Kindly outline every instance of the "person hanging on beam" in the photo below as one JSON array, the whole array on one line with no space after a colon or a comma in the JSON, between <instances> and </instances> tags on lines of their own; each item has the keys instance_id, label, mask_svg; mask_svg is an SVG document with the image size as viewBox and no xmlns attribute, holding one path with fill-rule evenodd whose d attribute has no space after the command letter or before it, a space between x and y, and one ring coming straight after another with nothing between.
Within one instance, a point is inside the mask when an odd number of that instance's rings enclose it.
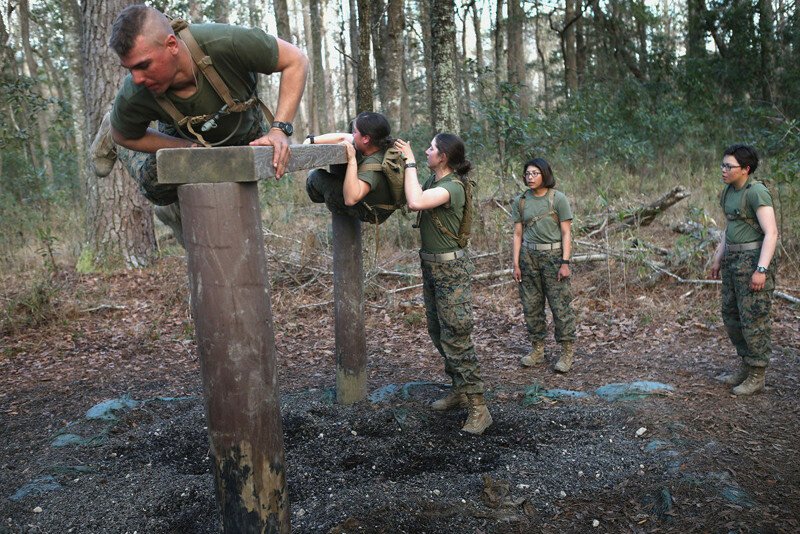
<instances>
[{"instance_id":1,"label":"person hanging on beam","mask_svg":"<svg viewBox=\"0 0 800 534\"><path fill-rule=\"evenodd\" d=\"M138 184L143 195L155 205L156 216L171 228L178 242L184 245L176 185L159 184L157 180L155 151L164 148L184 148L196 146L274 146L273 165L278 179L283 175L290 155L289 139L293 132L292 123L304 90L309 60L298 48L257 28L247 28L224 24L190 24L176 20L171 22L161 11L142 5L132 5L121 11L114 22L109 43L119 57L121 65L130 71L119 89L112 109L104 118L90 151L94 172L98 177L108 176L118 158ZM269 74L281 72L278 102L274 117L256 94L259 73ZM157 120L157 129L149 126Z\"/></svg>"}]
</instances>

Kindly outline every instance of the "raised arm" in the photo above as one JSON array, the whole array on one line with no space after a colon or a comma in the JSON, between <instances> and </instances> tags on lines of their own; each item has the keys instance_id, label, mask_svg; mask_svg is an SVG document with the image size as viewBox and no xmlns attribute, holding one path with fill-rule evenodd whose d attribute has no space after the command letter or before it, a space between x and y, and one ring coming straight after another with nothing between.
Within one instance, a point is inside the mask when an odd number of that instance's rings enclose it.
<instances>
[{"instance_id":1,"label":"raised arm","mask_svg":"<svg viewBox=\"0 0 800 534\"><path fill-rule=\"evenodd\" d=\"M450 194L444 187L436 187L423 191L418 179L417 171L416 167L408 167L408 164L415 164L415 158L409 143L399 139L394 144L404 155L406 159L406 167L404 173L404 187L408 208L413 211L419 211L434 208L445 204L450 201Z\"/></svg>"},{"instance_id":2,"label":"raised arm","mask_svg":"<svg viewBox=\"0 0 800 534\"><path fill-rule=\"evenodd\" d=\"M308 67L308 59L299 48L278 38L278 59L275 71L281 72L278 104L275 113L275 120L282 122L292 122L299 106L305 86ZM250 145L257 146L274 146L273 165L276 171L276 180L284 174L290 153L288 136L281 130L276 128L271 128L266 135L251 142Z\"/></svg>"}]
</instances>

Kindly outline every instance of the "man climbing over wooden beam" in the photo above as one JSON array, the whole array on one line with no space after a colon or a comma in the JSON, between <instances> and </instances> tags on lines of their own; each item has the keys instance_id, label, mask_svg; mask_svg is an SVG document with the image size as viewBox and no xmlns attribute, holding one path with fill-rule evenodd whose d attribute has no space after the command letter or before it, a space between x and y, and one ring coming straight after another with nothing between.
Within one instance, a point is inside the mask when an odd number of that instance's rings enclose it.
<instances>
[{"instance_id":1,"label":"man climbing over wooden beam","mask_svg":"<svg viewBox=\"0 0 800 534\"><path fill-rule=\"evenodd\" d=\"M178 242L183 245L182 226L176 184L159 184L157 179L155 151L164 148L184 148L196 146L274 146L273 165L277 179L283 175L290 155L289 139L293 132L292 123L304 90L308 64L307 57L296 47L259 29L219 24L188 24L182 21L170 21L159 10L141 5L133 5L121 11L114 23L109 44L119 56L121 65L130 71L118 92L111 112L105 116L90 151L94 172L101 177L109 174L116 160L120 160L138 184L143 195L155 205L156 216L171 228ZM269 74L281 72L279 96L275 116L265 107L256 94L258 74ZM149 126L152 121L158 121L158 130Z\"/></svg>"}]
</instances>

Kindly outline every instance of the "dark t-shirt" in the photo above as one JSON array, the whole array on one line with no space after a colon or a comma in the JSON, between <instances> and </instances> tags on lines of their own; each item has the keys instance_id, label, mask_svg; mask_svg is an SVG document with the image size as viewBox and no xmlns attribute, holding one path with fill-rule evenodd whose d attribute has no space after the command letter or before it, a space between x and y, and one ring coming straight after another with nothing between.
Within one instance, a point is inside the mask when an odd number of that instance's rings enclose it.
<instances>
[{"instance_id":1,"label":"dark t-shirt","mask_svg":"<svg viewBox=\"0 0 800 534\"><path fill-rule=\"evenodd\" d=\"M725 198L724 211L726 215L735 214L741 210L742 195L746 195L746 211L744 215L753 219L757 222L756 213L757 209L762 206L774 206L768 189L763 184L751 179L738 191L731 186ZM759 232L749 223L740 219L728 221L725 232L727 242L733 244L741 244L761 240L764 232Z\"/></svg>"},{"instance_id":2,"label":"dark t-shirt","mask_svg":"<svg viewBox=\"0 0 800 534\"><path fill-rule=\"evenodd\" d=\"M278 59L278 45L276 39L257 28L252 29L222 24L192 24L190 28L191 33L205 53L211 57L214 67L229 89L234 100L244 101L255 95L258 73L270 74L275 71ZM153 96L145 87L134 84L129 73L118 92L111 115L111 122L114 128L128 139L138 139L145 135L150 122L159 121L172 124L173 120L159 105ZM262 113L257 106L242 113L233 113L216 120L218 126L201 134L209 143L216 143L233 134L225 145L241 144L256 123L262 120ZM168 91L165 96L186 116L206 115L220 110L225 103L198 69L197 74L198 84L197 93L187 98L180 98ZM194 129L200 129L199 123Z\"/></svg>"}]
</instances>

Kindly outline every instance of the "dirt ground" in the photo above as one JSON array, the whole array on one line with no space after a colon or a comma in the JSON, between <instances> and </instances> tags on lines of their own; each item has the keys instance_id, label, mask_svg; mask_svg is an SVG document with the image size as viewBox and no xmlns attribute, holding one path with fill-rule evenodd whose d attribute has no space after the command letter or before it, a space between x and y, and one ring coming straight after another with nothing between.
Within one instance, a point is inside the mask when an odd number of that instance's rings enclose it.
<instances>
[{"instance_id":1,"label":"dirt ground","mask_svg":"<svg viewBox=\"0 0 800 534\"><path fill-rule=\"evenodd\" d=\"M419 288L387 293L419 282L415 277L375 276L368 284L367 324L370 399L351 406L335 405L331 277L321 271L299 284L287 282L273 257L273 301L292 529L304 533L800 532L799 376L800 370L800 309L778 299L774 304L774 351L765 391L750 398L736 398L713 377L738 365L718 317L719 287L679 284L667 278L646 284L621 277L603 263L576 265L574 288L579 319L576 366L564 377L550 370L559 350L550 338L547 347L551 365L528 370L517 364L528 348L516 289L507 276L474 282L475 339L495 423L480 438L459 432L464 412L432 413L426 405L446 391L441 362L428 339ZM150 270L86 276L62 272L56 314L40 326L5 333L0 343L0 533L212 533L221 529L215 500L198 362L189 310L184 258L168 257ZM606 395L601 387L640 381L661 382L653 394ZM406 253L391 268L419 272L412 253ZM477 259L478 273L497 269L500 262L491 255Z\"/></svg>"}]
</instances>

